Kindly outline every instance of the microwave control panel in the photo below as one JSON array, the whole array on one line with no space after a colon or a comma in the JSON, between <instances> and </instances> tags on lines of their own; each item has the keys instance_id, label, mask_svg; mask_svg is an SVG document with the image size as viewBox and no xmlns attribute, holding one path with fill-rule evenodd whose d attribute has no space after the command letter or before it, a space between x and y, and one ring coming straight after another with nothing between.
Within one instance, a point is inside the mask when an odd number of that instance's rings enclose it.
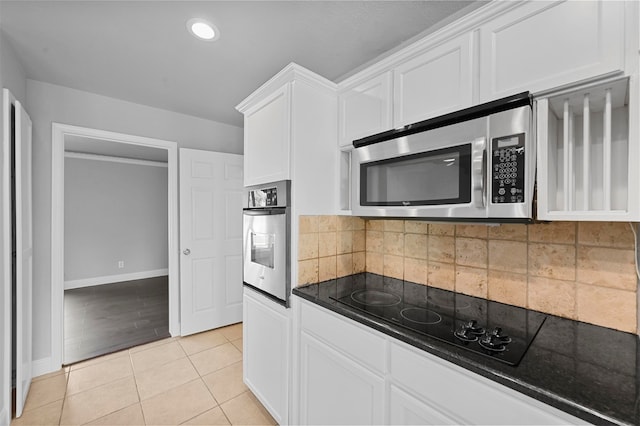
<instances>
[{"instance_id":1,"label":"microwave control panel","mask_svg":"<svg viewBox=\"0 0 640 426\"><path fill-rule=\"evenodd\" d=\"M491 201L495 204L518 203L524 202L525 178L525 134L521 133L502 137L493 138L491 144L491 160L492 186Z\"/></svg>"}]
</instances>

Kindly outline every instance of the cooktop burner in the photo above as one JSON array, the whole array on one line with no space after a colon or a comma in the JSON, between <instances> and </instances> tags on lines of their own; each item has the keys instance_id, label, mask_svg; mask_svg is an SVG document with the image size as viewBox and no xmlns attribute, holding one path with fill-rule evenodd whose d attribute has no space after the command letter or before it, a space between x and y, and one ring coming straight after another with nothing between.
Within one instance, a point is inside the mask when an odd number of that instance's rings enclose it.
<instances>
[{"instance_id":1,"label":"cooktop burner","mask_svg":"<svg viewBox=\"0 0 640 426\"><path fill-rule=\"evenodd\" d=\"M439 314L433 311L427 309L417 308L404 308L400 313L401 316L408 321L420 324L436 324L440 322L442 318Z\"/></svg>"},{"instance_id":2,"label":"cooktop burner","mask_svg":"<svg viewBox=\"0 0 640 426\"><path fill-rule=\"evenodd\" d=\"M399 296L394 294L376 290L359 290L353 292L351 295L351 299L356 302L368 306L380 306L384 307L397 305L401 302L401 298Z\"/></svg>"},{"instance_id":3,"label":"cooktop burner","mask_svg":"<svg viewBox=\"0 0 640 426\"><path fill-rule=\"evenodd\" d=\"M413 283L366 273L356 279L343 281L339 287L336 295L329 298L398 326L420 333L511 365L518 365L546 318L544 314L513 306Z\"/></svg>"},{"instance_id":4,"label":"cooktop burner","mask_svg":"<svg viewBox=\"0 0 640 426\"><path fill-rule=\"evenodd\" d=\"M462 300L456 300L455 293L447 292L450 294L435 293L429 294L427 298L427 303L430 307L442 309L447 310L463 310L468 309L472 306L468 301Z\"/></svg>"}]
</instances>

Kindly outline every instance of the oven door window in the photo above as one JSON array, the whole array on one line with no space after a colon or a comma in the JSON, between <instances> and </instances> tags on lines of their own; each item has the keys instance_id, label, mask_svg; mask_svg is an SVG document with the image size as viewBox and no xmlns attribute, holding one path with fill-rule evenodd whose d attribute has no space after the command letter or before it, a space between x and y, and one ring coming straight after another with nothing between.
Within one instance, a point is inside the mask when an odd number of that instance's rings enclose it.
<instances>
[{"instance_id":1,"label":"oven door window","mask_svg":"<svg viewBox=\"0 0 640 426\"><path fill-rule=\"evenodd\" d=\"M255 233L251 232L251 261L269 268L274 269L275 236L274 234Z\"/></svg>"},{"instance_id":2,"label":"oven door window","mask_svg":"<svg viewBox=\"0 0 640 426\"><path fill-rule=\"evenodd\" d=\"M366 163L360 164L361 206L403 206L457 204L469 203L471 199L471 176L472 172L471 151L471 144L462 145Z\"/></svg>"}]
</instances>

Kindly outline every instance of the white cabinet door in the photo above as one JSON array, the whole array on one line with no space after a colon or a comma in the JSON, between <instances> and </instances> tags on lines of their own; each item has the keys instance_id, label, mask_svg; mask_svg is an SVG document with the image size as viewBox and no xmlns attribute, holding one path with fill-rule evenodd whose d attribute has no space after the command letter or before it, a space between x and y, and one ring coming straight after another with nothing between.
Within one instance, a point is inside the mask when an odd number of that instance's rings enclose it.
<instances>
[{"instance_id":1,"label":"white cabinet door","mask_svg":"<svg viewBox=\"0 0 640 426\"><path fill-rule=\"evenodd\" d=\"M350 146L354 140L388 130L392 127L392 95L391 72L387 72L349 89L339 95L339 146Z\"/></svg>"},{"instance_id":2,"label":"white cabinet door","mask_svg":"<svg viewBox=\"0 0 640 426\"><path fill-rule=\"evenodd\" d=\"M278 423L282 425L288 424L288 392L289 370L289 323L288 310L260 294L245 287L244 293L243 352L243 379L245 383Z\"/></svg>"},{"instance_id":3,"label":"white cabinet door","mask_svg":"<svg viewBox=\"0 0 640 426\"><path fill-rule=\"evenodd\" d=\"M469 33L430 49L421 55L402 64L394 69L394 127L398 127L468 107L472 104L473 33Z\"/></svg>"},{"instance_id":4,"label":"white cabinet door","mask_svg":"<svg viewBox=\"0 0 640 426\"><path fill-rule=\"evenodd\" d=\"M291 120L290 107L291 103L290 94L290 84L287 83L245 113L244 140L244 165L245 175L244 182L245 186L261 184L290 178L290 158Z\"/></svg>"},{"instance_id":5,"label":"white cabinet door","mask_svg":"<svg viewBox=\"0 0 640 426\"><path fill-rule=\"evenodd\" d=\"M180 242L182 253L180 262L181 280L181 335L187 335L242 321L242 192L242 156L238 155L180 148Z\"/></svg>"},{"instance_id":6,"label":"white cabinet door","mask_svg":"<svg viewBox=\"0 0 640 426\"><path fill-rule=\"evenodd\" d=\"M368 425L384 423L383 415L385 386L384 378L373 373L361 364L330 348L330 346L302 331L300 337L300 396L300 424L334 425Z\"/></svg>"},{"instance_id":7,"label":"white cabinet door","mask_svg":"<svg viewBox=\"0 0 640 426\"><path fill-rule=\"evenodd\" d=\"M455 420L413 396L392 384L389 390L389 419L388 424L399 425L455 425L462 424L462 420Z\"/></svg>"},{"instance_id":8,"label":"white cabinet door","mask_svg":"<svg viewBox=\"0 0 640 426\"><path fill-rule=\"evenodd\" d=\"M480 28L481 46L481 101L487 101L525 91L537 92L623 69L624 63L624 17L625 3L616 1L534 1L512 10L492 20Z\"/></svg>"}]
</instances>

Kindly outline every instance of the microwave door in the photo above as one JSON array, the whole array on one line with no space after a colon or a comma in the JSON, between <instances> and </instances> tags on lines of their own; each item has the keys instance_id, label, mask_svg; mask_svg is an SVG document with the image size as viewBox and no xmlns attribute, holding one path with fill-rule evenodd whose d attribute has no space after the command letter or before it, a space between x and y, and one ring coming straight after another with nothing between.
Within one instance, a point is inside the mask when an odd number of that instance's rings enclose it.
<instances>
[{"instance_id":1,"label":"microwave door","mask_svg":"<svg viewBox=\"0 0 640 426\"><path fill-rule=\"evenodd\" d=\"M466 217L481 219L487 217L487 138L483 136L473 140L437 149L428 149L404 155L370 161L360 161L357 165L359 174L355 178L358 183L358 198L354 204L354 213L366 216L431 217L453 218Z\"/></svg>"}]
</instances>

